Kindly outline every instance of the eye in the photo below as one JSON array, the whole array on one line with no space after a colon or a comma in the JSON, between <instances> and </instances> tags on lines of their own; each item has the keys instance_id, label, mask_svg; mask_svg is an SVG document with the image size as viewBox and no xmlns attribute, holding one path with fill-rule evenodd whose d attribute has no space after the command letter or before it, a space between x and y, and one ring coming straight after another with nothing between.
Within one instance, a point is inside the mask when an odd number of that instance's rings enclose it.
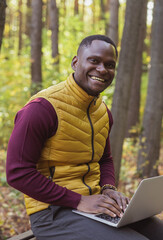
<instances>
[{"instance_id":1,"label":"eye","mask_svg":"<svg viewBox=\"0 0 163 240\"><path fill-rule=\"evenodd\" d=\"M110 63L106 64L106 67L110 69L115 69L115 63Z\"/></svg>"},{"instance_id":2,"label":"eye","mask_svg":"<svg viewBox=\"0 0 163 240\"><path fill-rule=\"evenodd\" d=\"M98 62L98 60L93 58L90 58L89 61L94 64L97 64Z\"/></svg>"}]
</instances>

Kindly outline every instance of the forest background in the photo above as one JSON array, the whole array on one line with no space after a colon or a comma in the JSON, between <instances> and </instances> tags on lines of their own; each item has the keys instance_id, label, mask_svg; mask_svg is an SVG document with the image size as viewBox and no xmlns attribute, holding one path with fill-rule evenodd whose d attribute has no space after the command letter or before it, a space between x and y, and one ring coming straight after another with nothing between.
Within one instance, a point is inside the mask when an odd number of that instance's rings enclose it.
<instances>
[{"instance_id":1,"label":"forest background","mask_svg":"<svg viewBox=\"0 0 163 240\"><path fill-rule=\"evenodd\" d=\"M163 174L163 128L162 124L163 106L163 59L161 55L163 47L163 33L161 29L163 22L163 0L92 0L34 0L12 0L8 1L0 0L0 74L1 78L0 85L0 201L0 239L5 239L10 236L24 231L30 228L28 217L25 212L22 194L7 185L5 171L5 165L7 145L13 128L15 115L28 100L31 95L41 89L65 80L72 71L71 66L71 60L75 54L80 41L85 37L92 34L105 34L112 38L117 45L119 56L115 80L112 85L102 94L103 99L111 110L114 118L114 124L111 134L111 145L116 174L116 182L120 191L131 197L142 178ZM163 219L161 213L159 217Z\"/></svg>"}]
</instances>

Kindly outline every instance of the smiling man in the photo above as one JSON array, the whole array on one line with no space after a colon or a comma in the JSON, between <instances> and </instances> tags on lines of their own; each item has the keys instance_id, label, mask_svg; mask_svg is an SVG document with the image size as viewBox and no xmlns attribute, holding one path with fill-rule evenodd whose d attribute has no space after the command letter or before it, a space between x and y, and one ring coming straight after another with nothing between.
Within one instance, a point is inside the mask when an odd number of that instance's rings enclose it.
<instances>
[{"instance_id":1,"label":"smiling man","mask_svg":"<svg viewBox=\"0 0 163 240\"><path fill-rule=\"evenodd\" d=\"M82 41L78 49L77 55L72 59L72 69L75 71L65 81L42 91L33 96L30 100L17 114L15 120L15 125L8 145L7 160L7 179L9 184L25 194L25 202L27 213L30 217L31 225L33 231L38 240L44 240L91 240L124 239L128 240L141 239L160 239L154 237L146 238L146 232L142 234L130 228L116 229L76 214L72 212L72 209L77 209L84 212L93 213L105 213L113 217L121 217L129 201L128 198L116 190L115 186L114 169L110 150L109 135L113 122L111 113L100 97L100 93L106 89L112 82L114 77L117 57L117 50L113 41L108 37L101 35L94 35L86 38ZM157 232L157 228L152 225L153 232ZM146 223L146 230L147 228L150 223Z\"/></svg>"},{"instance_id":2,"label":"smiling man","mask_svg":"<svg viewBox=\"0 0 163 240\"><path fill-rule=\"evenodd\" d=\"M117 52L115 48L110 41L106 42L99 40L93 40L89 47L85 43L86 39L85 41L84 39L79 48L77 56L74 57L72 61L72 67L75 72L74 74L74 78L78 85L88 93L89 95L96 96L103 91L112 83L114 76L117 57Z\"/></svg>"}]
</instances>

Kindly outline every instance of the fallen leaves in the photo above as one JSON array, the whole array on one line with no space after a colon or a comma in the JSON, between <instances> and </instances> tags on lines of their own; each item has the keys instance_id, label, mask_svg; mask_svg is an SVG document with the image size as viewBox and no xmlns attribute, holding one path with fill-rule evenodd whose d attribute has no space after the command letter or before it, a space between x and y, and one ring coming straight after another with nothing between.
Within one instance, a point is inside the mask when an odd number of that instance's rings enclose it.
<instances>
[{"instance_id":1,"label":"fallen leaves","mask_svg":"<svg viewBox=\"0 0 163 240\"><path fill-rule=\"evenodd\" d=\"M30 229L29 218L26 213L25 206L24 208L23 194L22 194L8 186L4 187L0 187L0 228L1 230L0 235L0 239L4 240L8 237L21 233Z\"/></svg>"},{"instance_id":2,"label":"fallen leaves","mask_svg":"<svg viewBox=\"0 0 163 240\"><path fill-rule=\"evenodd\" d=\"M17 234L21 233L30 229L29 217L27 216L24 204L24 199L23 194L12 188L6 183L5 168L6 151L2 150L0 152L0 240L4 240L16 234Z\"/></svg>"}]
</instances>

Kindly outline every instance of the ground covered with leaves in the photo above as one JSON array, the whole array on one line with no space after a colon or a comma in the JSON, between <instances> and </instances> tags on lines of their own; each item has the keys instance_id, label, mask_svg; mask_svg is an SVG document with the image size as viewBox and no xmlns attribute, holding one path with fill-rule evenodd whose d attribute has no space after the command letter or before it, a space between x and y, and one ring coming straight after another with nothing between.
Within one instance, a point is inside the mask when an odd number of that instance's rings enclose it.
<instances>
[{"instance_id":1,"label":"ground covered with leaves","mask_svg":"<svg viewBox=\"0 0 163 240\"><path fill-rule=\"evenodd\" d=\"M23 194L12 188L6 183L5 168L6 151L2 150L0 152L0 240L4 240L14 235L21 233L30 229L29 217L27 216L24 204ZM129 143L127 141L124 145L124 150L123 154L121 172L119 186L119 190L130 197L132 196L139 183L141 179L137 177L136 170L136 147ZM163 175L163 165L162 161L159 165L159 171L160 175ZM163 211L162 214L159 214L158 217L163 220ZM163 157L163 150L161 150L161 154Z\"/></svg>"}]
</instances>

